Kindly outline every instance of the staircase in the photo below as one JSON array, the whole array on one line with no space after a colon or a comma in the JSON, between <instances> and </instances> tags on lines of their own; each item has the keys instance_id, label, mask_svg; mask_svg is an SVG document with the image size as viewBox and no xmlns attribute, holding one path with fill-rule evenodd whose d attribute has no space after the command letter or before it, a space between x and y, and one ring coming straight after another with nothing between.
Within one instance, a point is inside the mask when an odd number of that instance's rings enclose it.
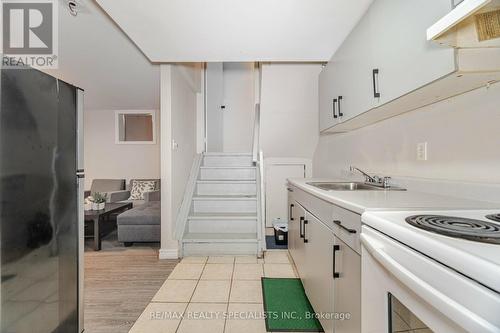
<instances>
[{"instance_id":1,"label":"staircase","mask_svg":"<svg viewBox=\"0 0 500 333\"><path fill-rule=\"evenodd\" d=\"M185 219L184 232L181 238L182 256L209 255L235 255L240 254L257 255L259 251L259 220L258 215L259 201L259 188L257 180L258 170L254 165L251 153L203 153L201 164L194 172L198 176L193 181L193 187L189 210Z\"/></svg>"}]
</instances>

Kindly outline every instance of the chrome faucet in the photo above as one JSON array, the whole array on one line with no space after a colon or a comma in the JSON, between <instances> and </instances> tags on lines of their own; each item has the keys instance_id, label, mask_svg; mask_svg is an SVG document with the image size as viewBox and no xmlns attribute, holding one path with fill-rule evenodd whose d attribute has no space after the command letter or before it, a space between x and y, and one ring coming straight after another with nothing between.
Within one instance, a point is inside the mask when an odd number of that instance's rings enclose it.
<instances>
[{"instance_id":1,"label":"chrome faucet","mask_svg":"<svg viewBox=\"0 0 500 333\"><path fill-rule=\"evenodd\" d=\"M348 167L352 173L353 172L357 171L362 174L365 178L365 183L370 185L377 186L384 188L389 188L390 186L389 181L390 183L391 177L381 177L376 175L372 176L360 169L356 167L352 166Z\"/></svg>"}]
</instances>

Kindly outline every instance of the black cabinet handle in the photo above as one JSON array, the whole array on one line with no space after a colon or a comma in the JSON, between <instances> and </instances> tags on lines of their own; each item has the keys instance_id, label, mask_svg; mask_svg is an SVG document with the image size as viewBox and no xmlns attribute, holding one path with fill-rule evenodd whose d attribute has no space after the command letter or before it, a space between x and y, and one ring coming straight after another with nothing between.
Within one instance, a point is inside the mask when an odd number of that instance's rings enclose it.
<instances>
[{"instance_id":1,"label":"black cabinet handle","mask_svg":"<svg viewBox=\"0 0 500 333\"><path fill-rule=\"evenodd\" d=\"M290 220L292 221L294 220L293 215L293 210L294 204L290 204L289 211Z\"/></svg>"},{"instance_id":2,"label":"black cabinet handle","mask_svg":"<svg viewBox=\"0 0 500 333\"><path fill-rule=\"evenodd\" d=\"M300 217L299 228L299 234L300 238L304 238L303 227L304 217Z\"/></svg>"},{"instance_id":3,"label":"black cabinet handle","mask_svg":"<svg viewBox=\"0 0 500 333\"><path fill-rule=\"evenodd\" d=\"M336 113L336 109L337 99L333 99L333 118L338 118L337 114Z\"/></svg>"},{"instance_id":4,"label":"black cabinet handle","mask_svg":"<svg viewBox=\"0 0 500 333\"><path fill-rule=\"evenodd\" d=\"M373 88L374 96L375 98L379 98L381 95L379 91L378 90L378 81L379 69L373 69L372 74L373 84Z\"/></svg>"},{"instance_id":5,"label":"black cabinet handle","mask_svg":"<svg viewBox=\"0 0 500 333\"><path fill-rule=\"evenodd\" d=\"M306 225L308 224L308 220L304 220L303 223L303 239L304 243L308 243L308 239L306 237Z\"/></svg>"},{"instance_id":6,"label":"black cabinet handle","mask_svg":"<svg viewBox=\"0 0 500 333\"><path fill-rule=\"evenodd\" d=\"M344 97L340 96L338 98L338 112L340 118L341 116L342 118L343 114L341 111L341 102L343 98Z\"/></svg>"},{"instance_id":7,"label":"black cabinet handle","mask_svg":"<svg viewBox=\"0 0 500 333\"><path fill-rule=\"evenodd\" d=\"M336 252L340 250L340 246L338 245L333 245L333 278L335 279L340 277L340 275L337 271L336 273Z\"/></svg>"},{"instance_id":8,"label":"black cabinet handle","mask_svg":"<svg viewBox=\"0 0 500 333\"><path fill-rule=\"evenodd\" d=\"M294 188L287 188L287 191L290 192L294 192L293 189Z\"/></svg>"},{"instance_id":9,"label":"black cabinet handle","mask_svg":"<svg viewBox=\"0 0 500 333\"><path fill-rule=\"evenodd\" d=\"M344 226L340 220L334 220L333 222L337 225L342 229L343 229L349 233L353 234L357 232L355 229L351 229Z\"/></svg>"}]
</instances>

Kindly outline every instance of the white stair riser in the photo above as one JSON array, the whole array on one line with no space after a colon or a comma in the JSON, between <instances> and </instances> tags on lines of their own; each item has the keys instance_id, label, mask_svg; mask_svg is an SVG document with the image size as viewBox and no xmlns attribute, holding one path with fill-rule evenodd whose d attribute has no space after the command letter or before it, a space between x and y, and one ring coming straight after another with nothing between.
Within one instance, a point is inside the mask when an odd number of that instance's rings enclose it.
<instances>
[{"instance_id":1,"label":"white stair riser","mask_svg":"<svg viewBox=\"0 0 500 333\"><path fill-rule=\"evenodd\" d=\"M239 242L235 243L183 243L183 256L196 256L219 255L257 255L257 243L242 243Z\"/></svg>"},{"instance_id":2,"label":"white stair riser","mask_svg":"<svg viewBox=\"0 0 500 333\"><path fill-rule=\"evenodd\" d=\"M256 183L197 183L197 194L200 195L256 195Z\"/></svg>"},{"instance_id":3,"label":"white stair riser","mask_svg":"<svg viewBox=\"0 0 500 333\"><path fill-rule=\"evenodd\" d=\"M204 156L203 162L203 166L253 166L252 157L243 155L243 156L234 155L222 156L224 155L219 156L215 155L216 156L212 156Z\"/></svg>"},{"instance_id":4,"label":"white stair riser","mask_svg":"<svg viewBox=\"0 0 500 333\"><path fill-rule=\"evenodd\" d=\"M256 200L193 200L193 211L196 213L256 213L257 209Z\"/></svg>"},{"instance_id":5,"label":"white stair riser","mask_svg":"<svg viewBox=\"0 0 500 333\"><path fill-rule=\"evenodd\" d=\"M188 228L189 232L194 233L257 233L257 220L248 219L230 220L229 219L217 220L194 219L188 221Z\"/></svg>"},{"instance_id":6,"label":"white stair riser","mask_svg":"<svg viewBox=\"0 0 500 333\"><path fill-rule=\"evenodd\" d=\"M254 168L236 169L225 168L215 169L204 169L202 168L200 172L200 179L203 180L256 180L256 171Z\"/></svg>"}]
</instances>

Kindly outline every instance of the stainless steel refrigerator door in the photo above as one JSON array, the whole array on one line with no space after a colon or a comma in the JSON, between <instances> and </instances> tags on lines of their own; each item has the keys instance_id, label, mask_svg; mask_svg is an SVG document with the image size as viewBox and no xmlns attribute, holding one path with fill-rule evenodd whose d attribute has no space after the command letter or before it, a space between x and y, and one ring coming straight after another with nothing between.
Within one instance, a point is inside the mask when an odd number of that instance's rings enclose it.
<instances>
[{"instance_id":1,"label":"stainless steel refrigerator door","mask_svg":"<svg viewBox=\"0 0 500 333\"><path fill-rule=\"evenodd\" d=\"M71 333L78 331L78 211L76 171L76 88L39 71L31 69L1 69L0 125L0 176L1 284L1 316L0 331L18 333Z\"/></svg>"}]
</instances>

